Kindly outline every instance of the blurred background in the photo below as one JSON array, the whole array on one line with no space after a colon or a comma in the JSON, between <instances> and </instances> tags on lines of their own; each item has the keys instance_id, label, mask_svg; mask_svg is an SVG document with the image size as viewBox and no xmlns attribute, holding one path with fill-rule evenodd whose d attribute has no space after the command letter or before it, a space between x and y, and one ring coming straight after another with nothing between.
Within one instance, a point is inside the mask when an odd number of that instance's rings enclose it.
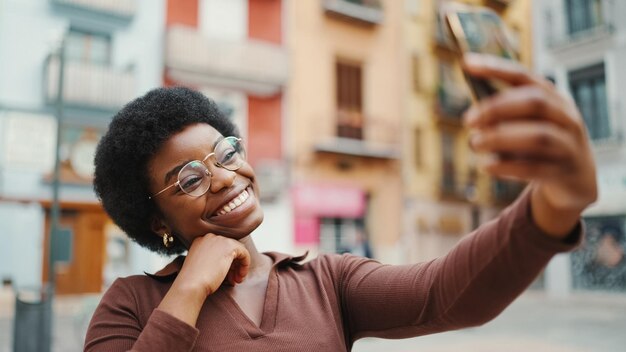
<instances>
[{"instance_id":1,"label":"blurred background","mask_svg":"<svg viewBox=\"0 0 626 352\"><path fill-rule=\"evenodd\" d=\"M35 350L80 351L88 322L101 294L116 277L155 271L169 261L135 245L106 215L92 191L93 153L113 114L127 102L155 87L181 85L196 88L216 101L225 114L236 122L247 144L248 157L259 178L266 221L253 235L262 250L302 253L350 252L395 264L428 260L446 253L464 235L495 216L518 195L525 185L490 178L476 168L476 157L470 152L460 115L472 103L453 49L437 13L443 1L431 0L0 0L0 290L0 352L26 345L20 331L31 331L26 339L44 341ZM626 351L626 152L623 95L626 90L626 23L626 2L606 0L469 0L460 2L489 6L503 18L511 41L523 65L554 82L558 89L576 99L593 140L600 185L600 200L586 212L587 238L580 250L556 257L526 293L498 319L481 328L402 341L363 340L356 344L354 351ZM54 281L54 293L42 284Z\"/></svg>"}]
</instances>

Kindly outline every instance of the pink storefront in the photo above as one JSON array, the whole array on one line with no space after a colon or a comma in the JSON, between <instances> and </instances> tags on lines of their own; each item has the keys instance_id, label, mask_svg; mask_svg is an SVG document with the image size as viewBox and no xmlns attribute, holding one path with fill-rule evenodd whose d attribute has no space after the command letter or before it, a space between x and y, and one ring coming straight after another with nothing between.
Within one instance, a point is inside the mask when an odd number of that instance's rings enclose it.
<instances>
[{"instance_id":1,"label":"pink storefront","mask_svg":"<svg viewBox=\"0 0 626 352\"><path fill-rule=\"evenodd\" d=\"M365 223L367 208L367 194L363 189L348 184L326 183L317 183L313 184L300 184L293 187L292 193L295 221L295 244L301 246L319 246L321 252L352 252L364 255L370 254L367 242L367 233Z\"/></svg>"}]
</instances>

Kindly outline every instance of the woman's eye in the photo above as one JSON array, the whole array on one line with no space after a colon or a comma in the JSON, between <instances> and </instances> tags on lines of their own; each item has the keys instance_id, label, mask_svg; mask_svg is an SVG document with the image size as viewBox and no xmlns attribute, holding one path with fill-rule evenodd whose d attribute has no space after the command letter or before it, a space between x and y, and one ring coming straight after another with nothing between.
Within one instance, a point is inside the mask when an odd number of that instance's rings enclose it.
<instances>
[{"instance_id":1,"label":"woman's eye","mask_svg":"<svg viewBox=\"0 0 626 352\"><path fill-rule=\"evenodd\" d=\"M234 158L237 153L236 150L232 149L227 151L223 154L223 156L220 162L221 164L225 164L229 162L232 158Z\"/></svg>"},{"instance_id":2,"label":"woman's eye","mask_svg":"<svg viewBox=\"0 0 626 352\"><path fill-rule=\"evenodd\" d=\"M192 176L190 176L181 181L181 188L186 191L192 190L198 186L202 181L202 176L196 175Z\"/></svg>"}]
</instances>

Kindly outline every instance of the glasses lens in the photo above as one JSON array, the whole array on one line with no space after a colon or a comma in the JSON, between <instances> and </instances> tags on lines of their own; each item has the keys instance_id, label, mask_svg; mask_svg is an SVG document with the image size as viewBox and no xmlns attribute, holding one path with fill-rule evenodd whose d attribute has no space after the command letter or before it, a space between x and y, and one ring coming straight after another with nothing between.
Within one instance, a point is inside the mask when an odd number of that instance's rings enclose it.
<instances>
[{"instance_id":1,"label":"glasses lens","mask_svg":"<svg viewBox=\"0 0 626 352\"><path fill-rule=\"evenodd\" d=\"M203 163L199 161L192 161L186 165L180 170L178 178L180 187L187 194L194 196L200 196L206 192L210 185L209 171Z\"/></svg>"},{"instance_id":2,"label":"glasses lens","mask_svg":"<svg viewBox=\"0 0 626 352\"><path fill-rule=\"evenodd\" d=\"M220 165L226 169L233 171L239 169L242 165L245 159L245 153L243 149L243 146L239 139L233 136L224 138L216 147L215 150L215 156L217 161Z\"/></svg>"}]
</instances>

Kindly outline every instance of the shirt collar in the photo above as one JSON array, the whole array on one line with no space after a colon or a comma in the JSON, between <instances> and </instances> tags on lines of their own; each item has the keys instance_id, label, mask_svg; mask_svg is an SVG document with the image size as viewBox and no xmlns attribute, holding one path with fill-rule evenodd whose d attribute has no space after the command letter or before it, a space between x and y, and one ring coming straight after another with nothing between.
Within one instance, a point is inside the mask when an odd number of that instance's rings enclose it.
<instances>
[{"instance_id":1,"label":"shirt collar","mask_svg":"<svg viewBox=\"0 0 626 352\"><path fill-rule=\"evenodd\" d=\"M182 267L186 256L178 256L163 268L153 274L143 272L148 276L159 281L170 281L174 279ZM273 267L284 267L293 264L298 264L306 258L309 252L307 250L304 254L297 256L292 256L287 254L276 252L265 252L264 254L268 255L273 261Z\"/></svg>"}]
</instances>

